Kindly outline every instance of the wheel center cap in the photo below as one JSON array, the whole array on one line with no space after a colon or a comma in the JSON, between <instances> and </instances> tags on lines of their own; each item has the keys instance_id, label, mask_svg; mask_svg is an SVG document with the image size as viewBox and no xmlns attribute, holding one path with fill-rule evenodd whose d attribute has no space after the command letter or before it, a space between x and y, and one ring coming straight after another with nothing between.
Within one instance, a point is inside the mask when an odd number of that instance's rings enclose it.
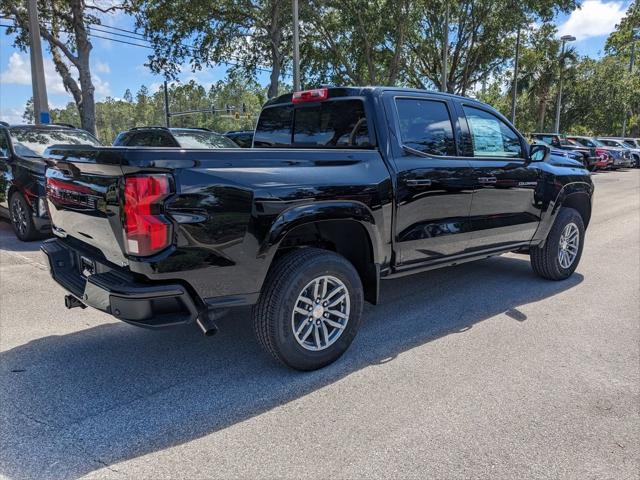
<instances>
[{"instance_id":1,"label":"wheel center cap","mask_svg":"<svg viewBox=\"0 0 640 480\"><path fill-rule=\"evenodd\" d=\"M322 317L322 316L324 313L324 308L320 305L316 305L313 309L312 313L313 317L317 319Z\"/></svg>"}]
</instances>

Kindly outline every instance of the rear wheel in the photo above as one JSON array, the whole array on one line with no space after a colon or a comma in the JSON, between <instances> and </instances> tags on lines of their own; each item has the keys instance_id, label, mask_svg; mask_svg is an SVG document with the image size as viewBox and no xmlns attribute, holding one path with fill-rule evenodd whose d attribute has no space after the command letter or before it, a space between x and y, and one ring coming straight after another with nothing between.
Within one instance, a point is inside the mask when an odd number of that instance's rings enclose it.
<instances>
[{"instance_id":1,"label":"rear wheel","mask_svg":"<svg viewBox=\"0 0 640 480\"><path fill-rule=\"evenodd\" d=\"M582 254L585 230L582 218L577 210L570 208L561 208L543 247L535 247L530 250L530 255L532 267L535 273L544 278L552 280L562 280L568 278L576 269Z\"/></svg>"},{"instance_id":2,"label":"rear wheel","mask_svg":"<svg viewBox=\"0 0 640 480\"><path fill-rule=\"evenodd\" d=\"M38 234L34 222L33 223L32 211L26 200L22 194L16 191L11 197L10 202L10 220L17 238L23 241L28 241L36 239Z\"/></svg>"},{"instance_id":3,"label":"rear wheel","mask_svg":"<svg viewBox=\"0 0 640 480\"><path fill-rule=\"evenodd\" d=\"M333 252L314 248L306 248L286 254L275 263L266 280L259 301L254 308L254 325L257 338L264 348L278 361L292 368L305 371L318 369L332 363L346 351L359 329L363 306L363 290L359 275L351 263L343 257Z\"/></svg>"}]
</instances>

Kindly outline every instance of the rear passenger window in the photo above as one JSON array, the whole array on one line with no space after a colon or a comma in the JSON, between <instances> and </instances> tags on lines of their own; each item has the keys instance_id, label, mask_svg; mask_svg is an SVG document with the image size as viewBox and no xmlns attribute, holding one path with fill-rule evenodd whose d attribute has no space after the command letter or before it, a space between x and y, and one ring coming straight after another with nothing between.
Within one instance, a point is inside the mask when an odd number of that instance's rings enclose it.
<instances>
[{"instance_id":1,"label":"rear passenger window","mask_svg":"<svg viewBox=\"0 0 640 480\"><path fill-rule=\"evenodd\" d=\"M356 99L329 101L295 107L289 105L265 108L262 112L254 135L254 147L335 148L372 148L363 102Z\"/></svg>"},{"instance_id":2,"label":"rear passenger window","mask_svg":"<svg viewBox=\"0 0 640 480\"><path fill-rule=\"evenodd\" d=\"M291 144L291 135L293 111L293 106L277 106L264 109L261 113L254 136L253 142L255 147L289 147Z\"/></svg>"},{"instance_id":3,"label":"rear passenger window","mask_svg":"<svg viewBox=\"0 0 640 480\"><path fill-rule=\"evenodd\" d=\"M505 123L494 115L483 110L467 106L463 106L464 111L468 124L472 139L474 156L479 157L504 157L515 158L522 157L522 147L518 135Z\"/></svg>"},{"instance_id":4,"label":"rear passenger window","mask_svg":"<svg viewBox=\"0 0 640 480\"><path fill-rule=\"evenodd\" d=\"M401 141L406 146L427 154L441 156L456 156L456 149L451 120L447 105L441 101L417 99L399 98L396 102L399 117Z\"/></svg>"},{"instance_id":5,"label":"rear passenger window","mask_svg":"<svg viewBox=\"0 0 640 480\"><path fill-rule=\"evenodd\" d=\"M128 146L164 147L174 147L175 145L171 138L163 132L157 131L148 131L146 132L142 132L135 134L128 144Z\"/></svg>"}]
</instances>

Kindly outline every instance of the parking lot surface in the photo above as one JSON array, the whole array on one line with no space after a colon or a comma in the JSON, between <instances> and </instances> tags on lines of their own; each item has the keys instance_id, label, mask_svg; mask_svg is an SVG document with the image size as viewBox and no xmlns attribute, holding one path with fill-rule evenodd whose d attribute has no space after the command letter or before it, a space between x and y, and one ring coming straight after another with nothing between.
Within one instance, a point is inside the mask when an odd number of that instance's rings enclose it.
<instances>
[{"instance_id":1,"label":"parking lot surface","mask_svg":"<svg viewBox=\"0 0 640 480\"><path fill-rule=\"evenodd\" d=\"M525 255L509 255L382 283L382 305L366 308L362 330L345 356L335 364L314 373L295 372L275 365L259 348L253 336L248 309L235 312L219 323L220 333L208 339L194 326L152 332L126 325L92 309L65 310L62 290L50 279L37 243L17 242L6 222L0 222L0 476L13 479L30 478L342 478L638 478L640 451L640 170L597 173L594 211L581 263L573 277L561 283L536 278Z\"/></svg>"}]
</instances>

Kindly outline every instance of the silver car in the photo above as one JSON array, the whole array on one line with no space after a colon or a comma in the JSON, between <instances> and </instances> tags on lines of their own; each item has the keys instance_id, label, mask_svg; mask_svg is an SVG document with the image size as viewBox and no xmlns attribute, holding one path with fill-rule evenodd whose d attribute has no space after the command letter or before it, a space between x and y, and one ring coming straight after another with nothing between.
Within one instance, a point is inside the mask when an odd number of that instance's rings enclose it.
<instances>
[{"instance_id":1,"label":"silver car","mask_svg":"<svg viewBox=\"0 0 640 480\"><path fill-rule=\"evenodd\" d=\"M630 150L630 156L633 163L635 167L640 167L640 139L627 138L611 137L602 137L598 139L603 143L608 146L613 146Z\"/></svg>"}]
</instances>

